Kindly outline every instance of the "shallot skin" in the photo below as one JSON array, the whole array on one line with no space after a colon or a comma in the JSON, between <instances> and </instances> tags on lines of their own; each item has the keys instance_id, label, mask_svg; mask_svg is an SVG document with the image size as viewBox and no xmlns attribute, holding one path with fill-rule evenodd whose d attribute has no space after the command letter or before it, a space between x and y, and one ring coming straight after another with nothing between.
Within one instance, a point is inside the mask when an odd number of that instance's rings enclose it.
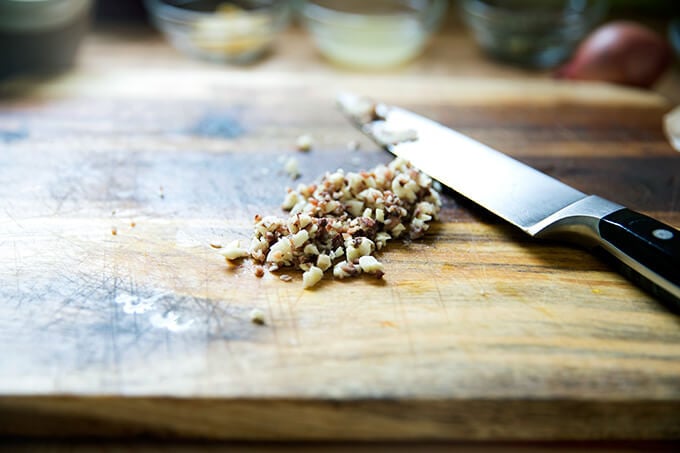
<instances>
[{"instance_id":1,"label":"shallot skin","mask_svg":"<svg viewBox=\"0 0 680 453\"><path fill-rule=\"evenodd\" d=\"M652 86L669 66L672 60L672 51L666 40L652 30L634 22L626 21L616 21L604 25L597 29L580 44L571 60L556 71L555 77L576 80L596 80L645 88Z\"/></svg>"}]
</instances>

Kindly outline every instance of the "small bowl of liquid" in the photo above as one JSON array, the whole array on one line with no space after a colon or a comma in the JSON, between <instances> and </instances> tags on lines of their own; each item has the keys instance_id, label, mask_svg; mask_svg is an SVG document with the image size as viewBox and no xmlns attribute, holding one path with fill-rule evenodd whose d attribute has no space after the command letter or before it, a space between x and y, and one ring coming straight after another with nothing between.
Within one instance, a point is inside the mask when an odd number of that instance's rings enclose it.
<instances>
[{"instance_id":1,"label":"small bowl of liquid","mask_svg":"<svg viewBox=\"0 0 680 453\"><path fill-rule=\"evenodd\" d=\"M147 8L156 27L160 29L174 47L188 55L211 61L230 63L250 63L261 57L271 48L278 33L288 25L290 17L289 2L284 0L146 0Z\"/></svg>"},{"instance_id":2,"label":"small bowl of liquid","mask_svg":"<svg viewBox=\"0 0 680 453\"><path fill-rule=\"evenodd\" d=\"M440 24L449 3L445 0L311 0L301 2L300 11L304 26L312 37L320 53L329 60L340 65L358 68L375 69L395 66L413 59L423 51L430 37Z\"/></svg>"}]
</instances>

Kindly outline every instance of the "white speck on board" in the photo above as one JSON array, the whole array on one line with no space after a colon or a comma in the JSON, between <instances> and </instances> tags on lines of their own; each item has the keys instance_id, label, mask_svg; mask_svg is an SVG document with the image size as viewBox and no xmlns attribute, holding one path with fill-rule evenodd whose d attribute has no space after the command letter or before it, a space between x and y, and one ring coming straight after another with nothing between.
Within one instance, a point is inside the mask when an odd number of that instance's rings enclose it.
<instances>
[{"instance_id":1,"label":"white speck on board","mask_svg":"<svg viewBox=\"0 0 680 453\"><path fill-rule=\"evenodd\" d=\"M187 330L193 324L193 320L183 321L180 315L171 310L163 314L157 313L151 316L150 321L153 326L159 328L164 328L172 332L181 332Z\"/></svg>"}]
</instances>

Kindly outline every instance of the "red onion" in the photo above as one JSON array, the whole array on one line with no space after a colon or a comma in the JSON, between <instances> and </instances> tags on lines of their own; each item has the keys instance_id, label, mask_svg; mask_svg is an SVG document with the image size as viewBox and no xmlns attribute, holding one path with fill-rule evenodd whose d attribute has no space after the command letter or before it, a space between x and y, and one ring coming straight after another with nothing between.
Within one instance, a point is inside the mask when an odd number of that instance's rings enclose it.
<instances>
[{"instance_id":1,"label":"red onion","mask_svg":"<svg viewBox=\"0 0 680 453\"><path fill-rule=\"evenodd\" d=\"M672 53L669 45L663 38L653 31L637 23L625 21L616 21L602 26L597 29L584 40L576 51L572 59L556 72L555 76L559 78L582 80L598 80L640 87L650 87L670 65L672 57Z\"/></svg>"}]
</instances>

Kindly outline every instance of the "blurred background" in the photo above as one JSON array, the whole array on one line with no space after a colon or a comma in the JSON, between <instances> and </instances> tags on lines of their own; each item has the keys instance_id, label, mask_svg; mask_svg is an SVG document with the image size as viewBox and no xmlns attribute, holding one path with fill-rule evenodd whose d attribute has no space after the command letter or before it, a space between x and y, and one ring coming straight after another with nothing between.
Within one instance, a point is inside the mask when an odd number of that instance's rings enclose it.
<instances>
[{"instance_id":1,"label":"blurred background","mask_svg":"<svg viewBox=\"0 0 680 453\"><path fill-rule=\"evenodd\" d=\"M332 63L352 69L379 69L392 68L417 58L425 49L431 35L464 25L482 51L495 61L536 69L554 68L574 56L578 45L598 26L615 19L628 21L628 28L619 27L603 38L604 45L623 55L607 56L609 67L574 69L560 73L565 77L612 78L611 72L624 71L613 67L628 53L636 54L638 70L648 69L652 74L631 81L619 73L619 82L642 86L652 85L671 62L670 48L675 45L675 60L680 49L679 2L660 0L402 0L398 1L378 0L367 2L352 0L287 1L263 0L0 0L0 77L6 77L20 73L64 69L74 61L80 41L89 31L121 25L154 28L162 33L172 45L188 56L227 63L251 63L266 56L286 28L298 26L305 30L323 58ZM649 28L641 30L630 26L639 24ZM644 53L653 60L645 62Z\"/></svg>"},{"instance_id":2,"label":"blurred background","mask_svg":"<svg viewBox=\"0 0 680 453\"><path fill-rule=\"evenodd\" d=\"M135 40L148 44L150 39L157 39L173 52L173 58L207 62L229 66L254 67L273 58L293 64L303 48L315 53L300 59L300 65L318 64L317 69L346 72L403 72L424 65L422 55L429 54L427 61L444 60L461 62L460 73L451 75L474 76L494 67L494 76L536 76L578 80L597 80L658 91L674 103L680 102L676 87L680 49L680 2L661 0L377 0L367 2L355 0L0 0L0 81L20 76L61 73L76 64L83 41L103 42L94 36L105 37L110 43L118 37L134 47ZM456 38L431 45L440 36L454 33ZM472 65L470 55L484 64Z\"/></svg>"}]
</instances>

